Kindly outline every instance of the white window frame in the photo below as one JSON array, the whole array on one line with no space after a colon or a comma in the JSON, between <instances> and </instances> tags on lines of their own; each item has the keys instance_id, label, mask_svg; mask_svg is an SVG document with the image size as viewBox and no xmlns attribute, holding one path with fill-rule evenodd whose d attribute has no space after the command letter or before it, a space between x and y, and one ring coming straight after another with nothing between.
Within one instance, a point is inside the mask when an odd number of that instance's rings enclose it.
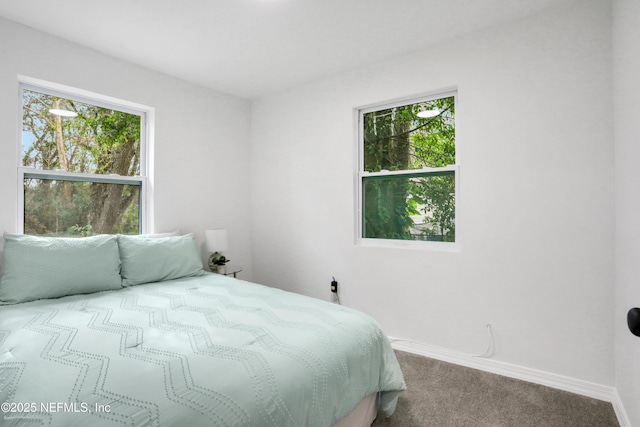
<instances>
[{"instance_id":1,"label":"white window frame","mask_svg":"<svg viewBox=\"0 0 640 427\"><path fill-rule=\"evenodd\" d=\"M24 179L29 178L119 184L140 186L139 227L140 233L153 233L152 160L152 145L154 113L153 108L139 104L71 87L24 76L18 76L19 97L18 110L17 195L17 225L16 229L18 234L24 234ZM141 116L140 137L140 176L129 176L76 173L58 170L44 170L23 166L23 148L22 144L23 128L23 90L33 91L105 108Z\"/></svg>"},{"instance_id":2,"label":"white window frame","mask_svg":"<svg viewBox=\"0 0 640 427\"><path fill-rule=\"evenodd\" d=\"M360 107L354 109L356 128L357 161L355 179L355 210L356 214L355 223L355 245L365 247L394 248L416 249L459 252L461 248L460 193L460 142L458 136L458 92L456 88L450 88L445 90L368 105ZM424 241L374 238L363 238L363 181L365 177L408 175L426 173L452 172L454 173L455 187L455 216L456 238L455 242ZM453 96L456 109L456 117L455 164L437 168L426 168L402 171L390 171L368 172L364 171L364 138L363 131L364 115L371 112L444 98Z\"/></svg>"}]
</instances>

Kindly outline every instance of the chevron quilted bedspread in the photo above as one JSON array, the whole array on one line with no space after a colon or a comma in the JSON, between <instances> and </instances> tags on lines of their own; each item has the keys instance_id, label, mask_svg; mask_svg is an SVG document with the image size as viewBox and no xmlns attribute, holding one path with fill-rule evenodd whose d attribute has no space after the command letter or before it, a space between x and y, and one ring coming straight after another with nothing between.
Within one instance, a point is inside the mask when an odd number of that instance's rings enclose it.
<instances>
[{"instance_id":1,"label":"chevron quilted bedspread","mask_svg":"<svg viewBox=\"0 0 640 427\"><path fill-rule=\"evenodd\" d=\"M306 426L330 427L346 415L366 396L378 392L377 406L389 416L394 410L398 394L406 387L399 365L387 339L370 317L353 309L252 283L213 274L135 286L112 291L42 300L0 307L0 399L2 406L0 426L25 426Z\"/></svg>"}]
</instances>

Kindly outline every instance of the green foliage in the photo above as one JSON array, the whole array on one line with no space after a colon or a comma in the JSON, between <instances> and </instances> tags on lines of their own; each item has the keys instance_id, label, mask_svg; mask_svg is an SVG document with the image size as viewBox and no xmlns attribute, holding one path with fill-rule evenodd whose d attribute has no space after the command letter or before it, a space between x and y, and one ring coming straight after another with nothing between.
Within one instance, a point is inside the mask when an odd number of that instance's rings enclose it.
<instances>
[{"instance_id":1,"label":"green foliage","mask_svg":"<svg viewBox=\"0 0 640 427\"><path fill-rule=\"evenodd\" d=\"M222 266L229 262L231 260L229 260L223 255L219 255L221 256L215 257L213 259L213 264L216 265L220 265Z\"/></svg>"},{"instance_id":2,"label":"green foliage","mask_svg":"<svg viewBox=\"0 0 640 427\"><path fill-rule=\"evenodd\" d=\"M83 237L86 237L91 235L91 225L89 224L82 226L80 226L77 224L71 227L70 227L68 231L73 235L79 235Z\"/></svg>"},{"instance_id":3,"label":"green foliage","mask_svg":"<svg viewBox=\"0 0 640 427\"><path fill-rule=\"evenodd\" d=\"M408 213L412 207L414 213L416 205L412 199L411 203L407 203L408 188L406 180L395 178L387 178L373 177L364 179L363 186L364 214L364 237L371 238L398 239L406 240L411 238L410 231L413 222Z\"/></svg>"},{"instance_id":4,"label":"green foliage","mask_svg":"<svg viewBox=\"0 0 640 427\"><path fill-rule=\"evenodd\" d=\"M95 138L94 143L88 148L96 167L95 173L111 173L118 168L118 174L132 176L139 174L139 159L135 155L128 158L129 162L122 165L117 165L118 153L124 149L128 143L133 145L134 150L139 151L140 121L139 117L118 111L105 110L98 115L83 117Z\"/></svg>"},{"instance_id":5,"label":"green foliage","mask_svg":"<svg viewBox=\"0 0 640 427\"><path fill-rule=\"evenodd\" d=\"M215 272L219 271L218 267L224 266L231 260L227 259L224 255L222 255L216 251L215 253L211 254L208 261L208 265L211 271Z\"/></svg>"},{"instance_id":6,"label":"green foliage","mask_svg":"<svg viewBox=\"0 0 640 427\"><path fill-rule=\"evenodd\" d=\"M455 183L453 174L435 175L417 171L424 168L436 168L455 164L455 106L453 96L431 101L386 109L364 114L363 120L364 156L364 170L368 172L391 171L409 171L416 170L415 174L379 177L365 177L363 181L363 235L368 238L436 240L455 241ZM439 109L440 114L431 118L422 118L417 115L421 110Z\"/></svg>"},{"instance_id":7,"label":"green foliage","mask_svg":"<svg viewBox=\"0 0 640 427\"><path fill-rule=\"evenodd\" d=\"M134 176L140 174L140 116L26 90L23 96L23 165L33 167L38 170L62 170L75 173L96 174L115 174L123 176ZM105 184L75 181L36 179L25 179L25 232L35 234L78 233L77 224L86 224L88 232L105 233L121 232L130 234L139 232L139 189L135 186L119 184ZM76 118L61 118L48 112L52 108L60 108L77 112Z\"/></svg>"}]
</instances>

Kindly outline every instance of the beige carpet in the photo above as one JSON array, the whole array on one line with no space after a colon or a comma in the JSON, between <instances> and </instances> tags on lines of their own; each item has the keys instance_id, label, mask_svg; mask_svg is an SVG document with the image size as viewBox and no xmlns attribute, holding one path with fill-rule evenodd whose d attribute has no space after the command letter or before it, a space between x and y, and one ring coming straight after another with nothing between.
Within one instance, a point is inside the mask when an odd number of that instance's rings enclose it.
<instances>
[{"instance_id":1,"label":"beige carpet","mask_svg":"<svg viewBox=\"0 0 640 427\"><path fill-rule=\"evenodd\" d=\"M380 412L372 427L459 427L463 426L484 427L567 427L571 426L590 427L619 427L613 408L610 403L510 378L402 352L396 351L408 388L399 398L397 410L389 420Z\"/></svg>"}]
</instances>

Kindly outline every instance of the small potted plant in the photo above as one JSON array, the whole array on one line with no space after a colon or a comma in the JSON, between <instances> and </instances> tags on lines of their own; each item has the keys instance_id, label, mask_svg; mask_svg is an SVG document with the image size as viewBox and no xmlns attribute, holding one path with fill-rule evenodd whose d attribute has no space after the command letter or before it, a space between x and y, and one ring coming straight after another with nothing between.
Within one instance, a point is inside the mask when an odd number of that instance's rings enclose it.
<instances>
[{"instance_id":1,"label":"small potted plant","mask_svg":"<svg viewBox=\"0 0 640 427\"><path fill-rule=\"evenodd\" d=\"M225 256L217 253L212 256L209 261L209 266L211 271L215 273L222 274L224 275L226 272L226 263L230 262Z\"/></svg>"}]
</instances>

